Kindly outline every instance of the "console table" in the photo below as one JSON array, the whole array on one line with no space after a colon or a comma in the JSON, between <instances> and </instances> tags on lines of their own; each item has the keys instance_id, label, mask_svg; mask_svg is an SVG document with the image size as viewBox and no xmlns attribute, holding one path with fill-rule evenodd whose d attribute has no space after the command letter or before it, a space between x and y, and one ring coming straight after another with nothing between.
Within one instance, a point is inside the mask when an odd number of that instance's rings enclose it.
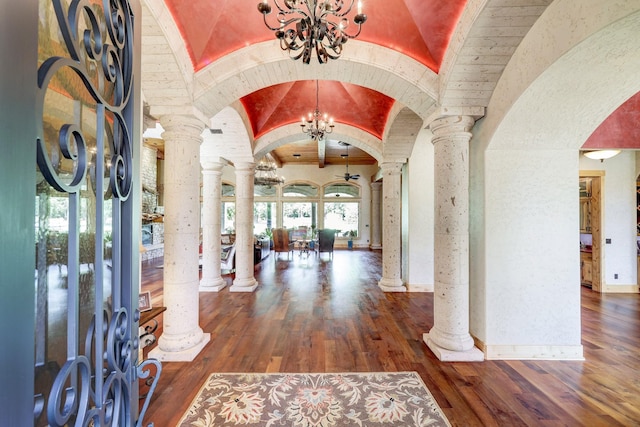
<instances>
[{"instance_id":1,"label":"console table","mask_svg":"<svg viewBox=\"0 0 640 427\"><path fill-rule=\"evenodd\" d=\"M158 322L155 318L167 309L166 307L156 307L140 313L139 326L145 330L140 334L140 348L144 348L148 345L155 343L156 339L154 333L158 327ZM143 326L148 323L150 325Z\"/></svg>"}]
</instances>

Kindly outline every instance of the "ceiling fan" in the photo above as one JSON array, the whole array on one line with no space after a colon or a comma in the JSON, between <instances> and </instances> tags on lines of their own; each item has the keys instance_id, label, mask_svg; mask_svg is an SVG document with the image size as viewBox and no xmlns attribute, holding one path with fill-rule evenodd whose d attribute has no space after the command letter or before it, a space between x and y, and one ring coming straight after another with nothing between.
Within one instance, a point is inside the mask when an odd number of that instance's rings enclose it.
<instances>
[{"instance_id":1,"label":"ceiling fan","mask_svg":"<svg viewBox=\"0 0 640 427\"><path fill-rule=\"evenodd\" d=\"M342 154L341 156L346 158L346 171L344 175L336 175L336 177L345 178L343 179L347 182L350 180L356 180L361 176L358 174L352 174L354 175L349 174L348 167L348 148L350 144L347 143L342 141L338 141L340 145L346 146L346 154Z\"/></svg>"}]
</instances>

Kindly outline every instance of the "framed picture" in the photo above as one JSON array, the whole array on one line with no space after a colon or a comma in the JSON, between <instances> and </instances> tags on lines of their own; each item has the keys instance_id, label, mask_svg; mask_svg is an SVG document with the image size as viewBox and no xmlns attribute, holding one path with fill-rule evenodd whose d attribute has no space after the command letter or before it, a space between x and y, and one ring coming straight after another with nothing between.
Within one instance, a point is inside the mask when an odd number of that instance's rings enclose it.
<instances>
[{"instance_id":1,"label":"framed picture","mask_svg":"<svg viewBox=\"0 0 640 427\"><path fill-rule=\"evenodd\" d=\"M148 290L147 292L141 293L139 295L139 310L142 312L150 310L152 307L151 302L150 293Z\"/></svg>"}]
</instances>

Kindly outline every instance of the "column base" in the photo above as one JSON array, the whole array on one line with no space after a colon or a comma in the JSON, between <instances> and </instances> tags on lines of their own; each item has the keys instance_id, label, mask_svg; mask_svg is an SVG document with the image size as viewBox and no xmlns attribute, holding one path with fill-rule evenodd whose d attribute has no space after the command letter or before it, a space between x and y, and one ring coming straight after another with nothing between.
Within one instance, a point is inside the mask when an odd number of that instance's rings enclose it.
<instances>
[{"instance_id":1,"label":"column base","mask_svg":"<svg viewBox=\"0 0 640 427\"><path fill-rule=\"evenodd\" d=\"M440 347L430 339L429 333L423 333L423 341L440 361L449 362L477 362L484 361L484 355L482 351L475 347L465 351L453 351Z\"/></svg>"},{"instance_id":2,"label":"column base","mask_svg":"<svg viewBox=\"0 0 640 427\"><path fill-rule=\"evenodd\" d=\"M370 244L370 249L373 250L380 250L382 249L382 245L380 244L372 244L371 246Z\"/></svg>"},{"instance_id":3,"label":"column base","mask_svg":"<svg viewBox=\"0 0 640 427\"><path fill-rule=\"evenodd\" d=\"M401 279L389 279L383 278L379 281L378 286L385 292L406 292L407 290L403 283Z\"/></svg>"},{"instance_id":4,"label":"column base","mask_svg":"<svg viewBox=\"0 0 640 427\"><path fill-rule=\"evenodd\" d=\"M149 352L148 357L156 359L162 362L192 362L210 340L210 333L204 333L200 342L194 346L188 349L180 351L171 351L171 352L162 350L158 347L156 347Z\"/></svg>"},{"instance_id":5,"label":"column base","mask_svg":"<svg viewBox=\"0 0 640 427\"><path fill-rule=\"evenodd\" d=\"M226 287L227 284L225 280L221 278L217 278L212 280L204 279L200 281L199 292L218 292Z\"/></svg>"},{"instance_id":6,"label":"column base","mask_svg":"<svg viewBox=\"0 0 640 427\"><path fill-rule=\"evenodd\" d=\"M252 292L258 287L258 283L253 277L249 279L235 279L232 286L229 289L230 292Z\"/></svg>"}]
</instances>

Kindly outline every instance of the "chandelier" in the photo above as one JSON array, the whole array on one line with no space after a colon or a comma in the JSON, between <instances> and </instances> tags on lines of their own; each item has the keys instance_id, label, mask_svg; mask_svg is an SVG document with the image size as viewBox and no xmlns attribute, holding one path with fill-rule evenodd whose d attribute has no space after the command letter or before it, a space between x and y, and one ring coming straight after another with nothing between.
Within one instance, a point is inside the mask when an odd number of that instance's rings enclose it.
<instances>
[{"instance_id":1,"label":"chandelier","mask_svg":"<svg viewBox=\"0 0 640 427\"><path fill-rule=\"evenodd\" d=\"M318 141L323 140L325 135L332 133L334 126L334 122L333 118L329 118L327 113L321 114L319 110L319 84L317 79L316 82L316 107L314 111L309 113L307 118L303 117L301 123L302 132L308 134L313 140Z\"/></svg>"},{"instance_id":2,"label":"chandelier","mask_svg":"<svg viewBox=\"0 0 640 427\"><path fill-rule=\"evenodd\" d=\"M276 175L277 166L273 160L269 158L263 157L256 166L255 170L254 181L254 185L261 185L270 186L283 184L285 180L284 177Z\"/></svg>"},{"instance_id":3,"label":"chandelier","mask_svg":"<svg viewBox=\"0 0 640 427\"><path fill-rule=\"evenodd\" d=\"M362 14L362 1L358 0L356 14L353 21L357 26L357 32L353 35L345 33L350 20L345 16L350 13L355 0L273 0L278 11L276 20L278 24L274 27L267 23L267 15L271 13L272 8L267 0L262 0L258 5L258 9L263 15L265 25L271 30L275 32L275 37L279 39L281 49L288 51L291 58L295 60L302 58L303 63L308 64L314 49L320 63L325 63L329 59L338 59L347 40L358 36L367 18L366 14ZM349 7L344 7L347 1Z\"/></svg>"}]
</instances>

